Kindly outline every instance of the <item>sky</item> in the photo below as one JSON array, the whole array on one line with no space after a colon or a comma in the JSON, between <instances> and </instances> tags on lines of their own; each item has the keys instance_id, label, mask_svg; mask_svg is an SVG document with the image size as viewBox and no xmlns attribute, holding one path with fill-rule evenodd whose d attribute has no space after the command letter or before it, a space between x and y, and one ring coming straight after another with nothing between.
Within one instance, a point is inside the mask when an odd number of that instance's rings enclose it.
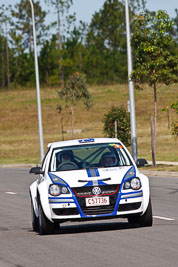
<instances>
[{"instance_id":1,"label":"sky","mask_svg":"<svg viewBox=\"0 0 178 267\"><path fill-rule=\"evenodd\" d=\"M76 13L78 20L81 20L89 23L91 20L93 14L97 11L102 8L103 4L106 1L102 0L73 0L74 4L72 8L70 9L75 12L77 12ZM176 7L178 10L178 0L146 0L147 4L146 7L151 11L156 11L160 9L166 10L170 17L175 17L175 11Z\"/></svg>"},{"instance_id":2,"label":"sky","mask_svg":"<svg viewBox=\"0 0 178 267\"><path fill-rule=\"evenodd\" d=\"M101 9L105 0L73 0L73 5L71 8L71 13L75 12L76 13L77 21L81 20L87 23L90 23L93 14ZM151 11L156 11L160 9L166 10L170 17L175 17L175 11L176 7L178 10L178 0L146 0L147 4L146 7ZM0 4L4 4L7 5L9 4L14 5L19 2L21 1L19 0L0 0ZM47 17L50 21L53 17L53 22L54 20L54 15L50 14L52 15ZM40 0L40 3L44 3L44 0Z\"/></svg>"}]
</instances>

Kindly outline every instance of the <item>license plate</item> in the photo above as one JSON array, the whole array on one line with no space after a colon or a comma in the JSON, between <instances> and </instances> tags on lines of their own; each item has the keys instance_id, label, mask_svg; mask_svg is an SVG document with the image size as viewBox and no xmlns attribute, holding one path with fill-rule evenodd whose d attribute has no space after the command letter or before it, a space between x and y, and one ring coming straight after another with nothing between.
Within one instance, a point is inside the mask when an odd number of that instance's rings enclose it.
<instances>
[{"instance_id":1,"label":"license plate","mask_svg":"<svg viewBox=\"0 0 178 267\"><path fill-rule=\"evenodd\" d=\"M107 197L98 197L86 198L86 205L87 207L92 206L99 206L108 205L110 204L109 200L109 196L105 196Z\"/></svg>"}]
</instances>

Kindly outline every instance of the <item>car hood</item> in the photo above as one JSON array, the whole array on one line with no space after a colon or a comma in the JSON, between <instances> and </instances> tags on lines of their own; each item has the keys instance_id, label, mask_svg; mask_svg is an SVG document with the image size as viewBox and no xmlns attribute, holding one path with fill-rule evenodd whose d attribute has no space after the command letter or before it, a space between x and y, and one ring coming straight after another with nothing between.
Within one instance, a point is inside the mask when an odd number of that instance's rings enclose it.
<instances>
[{"instance_id":1,"label":"car hood","mask_svg":"<svg viewBox=\"0 0 178 267\"><path fill-rule=\"evenodd\" d=\"M72 188L75 187L90 186L94 186L108 184L121 184L122 180L124 177L129 171L133 166L123 166L123 167L103 168L96 168L79 170L75 170L58 172L54 172L49 174L49 175L51 179L51 175L60 178Z\"/></svg>"}]
</instances>

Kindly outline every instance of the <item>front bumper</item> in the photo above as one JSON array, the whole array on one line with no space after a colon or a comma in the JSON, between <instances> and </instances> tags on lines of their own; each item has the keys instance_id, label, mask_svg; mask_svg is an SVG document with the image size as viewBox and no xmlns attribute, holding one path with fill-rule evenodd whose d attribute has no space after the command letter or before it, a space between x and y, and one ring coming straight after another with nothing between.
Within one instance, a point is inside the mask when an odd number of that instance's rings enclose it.
<instances>
[{"instance_id":1,"label":"front bumper","mask_svg":"<svg viewBox=\"0 0 178 267\"><path fill-rule=\"evenodd\" d=\"M103 196L109 196L110 201L110 205L99 206L95 206L87 207L85 201L86 197L95 197L90 195L91 188L87 187L85 190L81 191L81 188L73 188L72 190L73 194L69 197L49 197L49 202L51 213L51 219L55 221L57 220L62 221L73 220L94 219L101 218L105 219L108 217L114 217L118 216L122 217L126 217L133 214L141 214L143 211L143 192L141 189L137 191L129 190L122 192L120 189L120 185L112 185L107 188L102 189Z\"/></svg>"}]
</instances>

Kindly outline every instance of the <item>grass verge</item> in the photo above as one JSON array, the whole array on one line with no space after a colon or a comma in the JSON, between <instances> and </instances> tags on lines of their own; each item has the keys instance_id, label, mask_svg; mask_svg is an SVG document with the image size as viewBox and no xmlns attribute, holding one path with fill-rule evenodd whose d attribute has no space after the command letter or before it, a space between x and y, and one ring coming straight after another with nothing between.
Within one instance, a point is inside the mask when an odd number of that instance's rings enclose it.
<instances>
[{"instance_id":1,"label":"grass verge","mask_svg":"<svg viewBox=\"0 0 178 267\"><path fill-rule=\"evenodd\" d=\"M15 89L8 91L0 91L0 164L27 163L38 163L40 157L39 150L36 93L35 87L30 89ZM117 85L93 86L89 88L91 94L93 99L93 105L91 109L87 111L81 103L75 107L75 127L76 131L75 138L98 137L104 137L103 130L103 118L105 113L113 106L123 106L127 109L127 102L129 98L127 85L115 84ZM157 153L156 159L159 161L178 161L177 147L178 141L172 137L170 129L168 129L168 125L166 113L161 111L165 106L170 106L173 101L177 101L177 84L170 86L160 86L158 89L158 108L157 143ZM138 157L151 160L150 116L153 116L153 89L149 87L145 86L145 90L141 91L135 90L135 99L138 149ZM41 95L42 105L43 127L45 149L48 143L61 140L61 131L60 116L56 108L59 100L56 88L41 88ZM65 141L72 138L71 129L71 116L70 109L65 111L64 118ZM176 121L176 113L170 109L170 121ZM164 168L163 166L158 166L159 170ZM175 169L173 165L169 170ZM165 169L168 169L166 165Z\"/></svg>"}]
</instances>

